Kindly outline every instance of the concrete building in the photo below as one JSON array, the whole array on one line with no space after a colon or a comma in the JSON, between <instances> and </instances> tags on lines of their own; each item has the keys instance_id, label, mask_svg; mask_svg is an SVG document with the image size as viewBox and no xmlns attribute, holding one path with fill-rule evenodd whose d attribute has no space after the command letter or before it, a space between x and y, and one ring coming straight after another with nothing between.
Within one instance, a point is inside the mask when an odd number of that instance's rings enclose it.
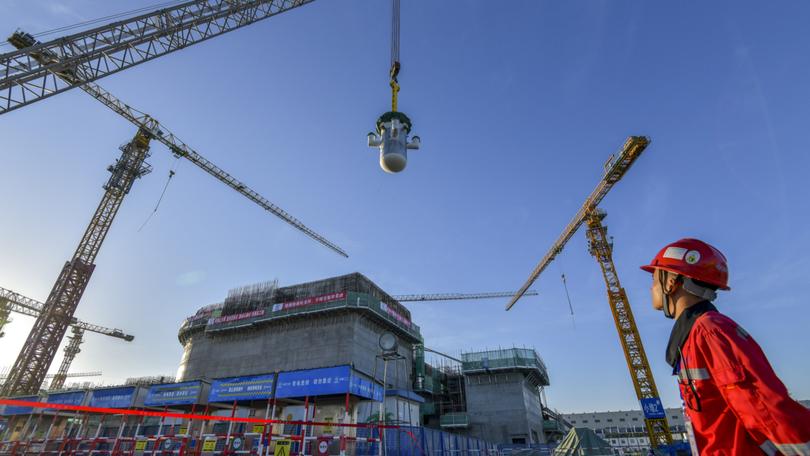
<instances>
[{"instance_id":1,"label":"concrete building","mask_svg":"<svg viewBox=\"0 0 810 456\"><path fill-rule=\"evenodd\" d=\"M517 444L522 443L545 443L543 406L541 395L542 388L549 385L548 373L543 362L533 349L512 348L506 349L462 354L462 369L465 379L467 405L470 415L471 427L474 433L495 441Z\"/></svg>"},{"instance_id":2,"label":"concrete building","mask_svg":"<svg viewBox=\"0 0 810 456\"><path fill-rule=\"evenodd\" d=\"M401 454L413 454L415 442L434 454L495 451L493 444L542 444L561 427L542 403L542 388L549 384L547 369L534 349L517 348L465 353L451 363L433 367L425 362L423 338L408 309L360 273L355 273L286 287L270 282L233 289L222 303L206 306L184 321L177 336L184 349L175 381L145 381L117 387L70 392L50 391L47 398L72 405L120 408L166 409L181 412L207 410L215 416L264 417L286 422L272 425L273 435L299 435L304 431L310 439L327 439L328 454L340 453L332 424L322 424L305 427L290 422L310 420L320 423L349 423L346 437L356 439L347 454L377 454L365 439L372 438L382 417L385 423L415 427L422 437L400 440L395 433L388 449ZM214 435L228 446L225 435L238 434L255 448L261 444L255 427L243 422L149 419L139 422L92 416L79 427L71 416L50 416L60 435L91 437L162 435ZM32 409L18 407L1 410L10 426L3 436L42 438L49 427L37 426L41 419L32 419ZM29 397L30 401L42 401L44 397Z\"/></svg>"},{"instance_id":3,"label":"concrete building","mask_svg":"<svg viewBox=\"0 0 810 456\"><path fill-rule=\"evenodd\" d=\"M564 418L573 426L591 428L598 435L610 443L617 455L626 455L637 454L646 455L651 446L647 435L642 410L627 410L625 411L615 411L563 414ZM687 442L683 410L679 408L667 408L666 415L674 442Z\"/></svg>"},{"instance_id":4,"label":"concrete building","mask_svg":"<svg viewBox=\"0 0 810 456\"><path fill-rule=\"evenodd\" d=\"M462 354L462 363L438 368L425 364L422 335L407 309L363 275L356 273L338 277L280 288L273 282L233 290L223 303L205 307L184 322L178 336L184 350L178 373L178 381L250 375L347 365L366 378L380 382L384 366L378 341L383 333L392 332L397 338L397 360L388 369L385 388L395 391L417 393L424 399L416 419L422 424L498 443L542 443L547 441L544 431L546 418L541 398L541 388L549 384L546 367L534 350L519 348ZM412 409L413 402L397 407L399 411Z\"/></svg>"},{"instance_id":5,"label":"concrete building","mask_svg":"<svg viewBox=\"0 0 810 456\"><path fill-rule=\"evenodd\" d=\"M177 376L179 381L194 379L238 376L346 365L369 377L382 376L383 360L375 356L381 352L377 341L384 332L396 334L401 359L386 380L389 388L411 389L410 375L413 363L413 346L423 342L419 327L412 322L409 311L363 275L355 273L348 275L287 287L279 287L273 282L233 290L222 304L204 307L183 323L178 336L184 350Z\"/></svg>"}]
</instances>

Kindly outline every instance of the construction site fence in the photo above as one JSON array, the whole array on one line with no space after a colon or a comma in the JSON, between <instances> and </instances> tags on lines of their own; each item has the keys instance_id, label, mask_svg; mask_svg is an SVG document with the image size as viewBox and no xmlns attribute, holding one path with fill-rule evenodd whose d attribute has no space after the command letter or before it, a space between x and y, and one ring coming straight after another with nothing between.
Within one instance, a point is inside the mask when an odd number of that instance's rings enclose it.
<instances>
[{"instance_id":1,"label":"construction site fence","mask_svg":"<svg viewBox=\"0 0 810 456\"><path fill-rule=\"evenodd\" d=\"M80 410L88 407L63 407L58 411L41 409L30 414L7 417L7 427L0 436L0 456L502 456L497 445L475 438L423 427L397 424L301 421L173 413L138 410L109 409L105 412Z\"/></svg>"}]
</instances>

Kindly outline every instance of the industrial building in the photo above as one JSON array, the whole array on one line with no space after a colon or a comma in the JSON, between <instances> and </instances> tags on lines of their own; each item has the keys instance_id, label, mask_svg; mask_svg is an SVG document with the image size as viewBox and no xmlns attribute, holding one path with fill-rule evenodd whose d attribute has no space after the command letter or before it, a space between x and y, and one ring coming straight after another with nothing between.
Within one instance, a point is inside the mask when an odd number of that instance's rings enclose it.
<instances>
[{"instance_id":1,"label":"industrial building","mask_svg":"<svg viewBox=\"0 0 810 456\"><path fill-rule=\"evenodd\" d=\"M282 288L273 282L232 290L223 303L204 307L184 322L178 335L185 350L178 373L178 381L259 374L348 365L365 379L380 383L386 366L378 341L382 334L390 332L396 336L396 352L389 362L385 382L386 390L396 392L399 406L386 412L399 414L418 406L420 416L398 417L399 422L419 423L498 443L546 443L541 389L549 384L548 373L543 362L534 350L515 348L462 354L461 360L440 366L427 365L424 356L424 343L419 327L412 321L409 310L363 275L356 273Z\"/></svg>"},{"instance_id":2,"label":"industrial building","mask_svg":"<svg viewBox=\"0 0 810 456\"><path fill-rule=\"evenodd\" d=\"M562 415L572 426L592 429L599 436L611 444L617 455L646 454L650 447L648 434L645 428L644 413L640 410L624 410L622 411L611 411L567 414ZM688 443L684 419L684 414L682 408L666 408L666 417L674 443Z\"/></svg>"},{"instance_id":3,"label":"industrial building","mask_svg":"<svg viewBox=\"0 0 810 456\"><path fill-rule=\"evenodd\" d=\"M323 423L380 423L411 427L434 437L423 437L425 446L445 445L441 451L494 447L499 444L542 444L562 434L561 420L543 406L542 389L550 383L546 367L534 349L514 348L464 353L458 358L446 356L435 366L425 361L425 344L418 325L413 322L409 310L363 275L355 273L282 288L274 281L231 290L223 302L202 307L182 323L177 337L184 348L176 379L172 383L144 381L123 386L82 391L54 391L24 399L101 407L174 410L184 412L204 409L217 416L260 417L290 421L311 420ZM97 417L78 424L67 416L53 417L47 431L39 424L43 415L24 407L5 407L9 424L7 437L44 438L44 433L78 435L82 432L101 437L173 434L243 435L245 439L257 431L244 423L231 424L148 419L137 422L121 417L103 420ZM342 436L363 440L376 436L373 427L340 430ZM312 439L335 435L336 429L321 425L303 431ZM273 426L273 434L286 435L302 433L300 425ZM338 453L338 440L331 441L330 454ZM356 453L370 452L357 447Z\"/></svg>"}]
</instances>

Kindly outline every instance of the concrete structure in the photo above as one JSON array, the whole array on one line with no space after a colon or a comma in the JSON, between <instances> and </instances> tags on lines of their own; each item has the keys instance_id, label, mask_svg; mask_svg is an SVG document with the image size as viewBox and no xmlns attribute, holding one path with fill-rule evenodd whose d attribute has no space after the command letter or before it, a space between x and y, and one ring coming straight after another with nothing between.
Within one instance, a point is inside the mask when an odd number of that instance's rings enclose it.
<instances>
[{"instance_id":1,"label":"concrete structure","mask_svg":"<svg viewBox=\"0 0 810 456\"><path fill-rule=\"evenodd\" d=\"M646 432L643 414L641 410L626 410L624 411L615 411L563 414L563 417L575 427L586 427L595 431L597 435L608 441L615 450L617 455L641 454L646 455L651 446ZM683 410L679 408L667 408L666 415L674 442L687 442Z\"/></svg>"},{"instance_id":2,"label":"concrete structure","mask_svg":"<svg viewBox=\"0 0 810 456\"><path fill-rule=\"evenodd\" d=\"M519 348L462 354L464 364L442 372L424 364L423 339L418 328L411 320L409 311L363 275L356 273L348 275L280 288L273 282L232 290L223 303L205 307L184 322L178 336L184 348L177 381L252 375L345 365L375 381L381 381L384 364L380 356L379 337L388 331L396 335L398 360L390 361L385 389L401 391L402 403L386 405L388 413L401 416L403 408L411 413L414 403L411 390L425 398L417 418L423 424L498 443L542 443L547 440L544 431L545 418L540 391L549 382L545 365L534 350ZM359 420L370 414L368 402L359 401L356 405ZM425 375L426 369L441 375Z\"/></svg>"},{"instance_id":3,"label":"concrete structure","mask_svg":"<svg viewBox=\"0 0 810 456\"><path fill-rule=\"evenodd\" d=\"M409 311L360 273L293 286L280 288L271 283L237 290L222 304L203 308L184 322L178 337L184 348L177 380L206 379L347 365L369 377L382 378L383 361L376 356L381 350L378 344L379 337L387 331L397 335L399 361L392 362L386 380L388 388L410 390L414 345L422 342L419 327L411 322Z\"/></svg>"},{"instance_id":4,"label":"concrete structure","mask_svg":"<svg viewBox=\"0 0 810 456\"><path fill-rule=\"evenodd\" d=\"M512 348L506 349L462 354L462 371L464 377L467 411L470 423L470 433L486 440L509 443L545 443L543 407L541 396L541 388L550 384L545 366L535 351L531 349Z\"/></svg>"},{"instance_id":5,"label":"concrete structure","mask_svg":"<svg viewBox=\"0 0 810 456\"><path fill-rule=\"evenodd\" d=\"M128 386L48 394L74 405L131 408L166 408L180 412L203 409L214 415L242 417L267 417L288 422L311 419L320 423L347 423L360 426L346 429L346 436L355 439L373 438L381 413L386 424L433 427L414 442L435 448L436 453L493 450L492 444L541 444L547 441L543 428L551 415L541 402L541 389L549 383L545 365L534 350L515 348L462 354L454 365L435 368L425 363L423 338L407 309L364 276L357 273L285 287L269 282L231 290L224 302L202 308L184 321L177 336L184 349L176 379L138 379ZM81 432L82 438L177 434L226 436L234 433L257 444L258 430L244 423L176 419L139 421L93 415L79 428L71 416L48 416L64 437ZM3 409L13 426L10 436L32 439L48 435L30 409ZM311 439L329 439L336 434L332 424L312 425L303 430L299 424L273 424L274 435L305 434ZM402 440L391 430L396 453L413 454L412 441ZM386 351L380 338L388 334L397 347ZM339 441L330 439L329 453L337 454ZM358 454L371 451L368 447L356 447L347 454Z\"/></svg>"},{"instance_id":6,"label":"concrete structure","mask_svg":"<svg viewBox=\"0 0 810 456\"><path fill-rule=\"evenodd\" d=\"M422 365L422 356L417 352L415 379L416 391L426 399L423 409L423 420L426 425L450 429L458 433L504 444L532 444L545 443L548 439L546 434L556 434L559 426L547 426L546 421L552 421L551 412L544 408L541 396L542 388L550 383L546 368L534 349L511 348L498 350L462 353L460 363L438 367Z\"/></svg>"}]
</instances>

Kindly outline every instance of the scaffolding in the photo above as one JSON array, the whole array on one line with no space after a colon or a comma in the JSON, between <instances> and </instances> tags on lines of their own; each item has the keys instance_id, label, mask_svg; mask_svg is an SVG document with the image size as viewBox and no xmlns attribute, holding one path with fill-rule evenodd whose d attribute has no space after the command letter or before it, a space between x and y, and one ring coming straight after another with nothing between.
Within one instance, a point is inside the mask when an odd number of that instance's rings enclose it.
<instances>
[{"instance_id":1,"label":"scaffolding","mask_svg":"<svg viewBox=\"0 0 810 456\"><path fill-rule=\"evenodd\" d=\"M361 273L356 272L350 274L301 284L278 288L272 303L281 303L309 297L344 291L362 293L367 294L384 303L409 320L411 319L410 311L390 295L384 291Z\"/></svg>"},{"instance_id":2,"label":"scaffolding","mask_svg":"<svg viewBox=\"0 0 810 456\"><path fill-rule=\"evenodd\" d=\"M247 312L267 307L272 303L278 288L278 279L240 287L229 290L228 295L223 303L221 315L224 316Z\"/></svg>"}]
</instances>

